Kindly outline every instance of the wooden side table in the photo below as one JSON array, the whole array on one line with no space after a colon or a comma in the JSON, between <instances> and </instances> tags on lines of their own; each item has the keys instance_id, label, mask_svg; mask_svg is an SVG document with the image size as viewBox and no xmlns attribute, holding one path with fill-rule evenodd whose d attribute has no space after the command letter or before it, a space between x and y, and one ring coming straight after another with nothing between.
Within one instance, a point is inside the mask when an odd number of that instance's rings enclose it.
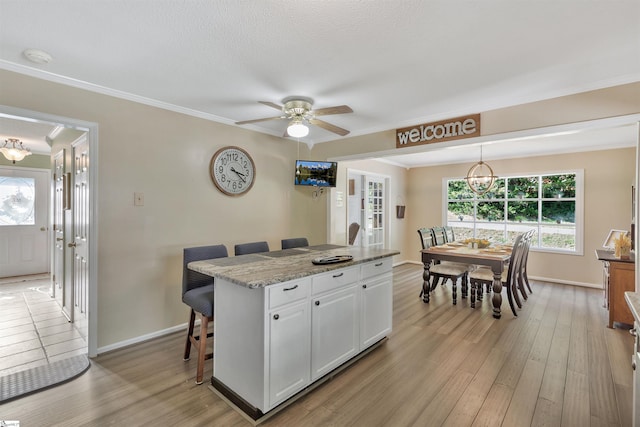
<instances>
[{"instance_id":1,"label":"wooden side table","mask_svg":"<svg viewBox=\"0 0 640 427\"><path fill-rule=\"evenodd\" d=\"M624 293L628 291L635 292L635 254L632 252L630 259L626 260L616 258L613 253L605 250L596 250L596 255L599 260L603 261L604 272L603 277L605 292L605 302L609 312L609 317L608 328L614 328L614 321L632 326L634 322L634 318L624 298Z\"/></svg>"}]
</instances>

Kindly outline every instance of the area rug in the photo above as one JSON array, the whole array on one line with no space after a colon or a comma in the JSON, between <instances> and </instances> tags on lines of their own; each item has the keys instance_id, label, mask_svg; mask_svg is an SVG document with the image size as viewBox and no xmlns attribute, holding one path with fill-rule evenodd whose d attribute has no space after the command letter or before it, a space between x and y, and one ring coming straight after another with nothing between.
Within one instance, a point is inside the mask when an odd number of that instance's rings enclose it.
<instances>
[{"instance_id":1,"label":"area rug","mask_svg":"<svg viewBox=\"0 0 640 427\"><path fill-rule=\"evenodd\" d=\"M58 385L73 379L82 374L91 366L87 355L79 355L45 365L18 372L0 377L0 404L14 399Z\"/></svg>"}]
</instances>

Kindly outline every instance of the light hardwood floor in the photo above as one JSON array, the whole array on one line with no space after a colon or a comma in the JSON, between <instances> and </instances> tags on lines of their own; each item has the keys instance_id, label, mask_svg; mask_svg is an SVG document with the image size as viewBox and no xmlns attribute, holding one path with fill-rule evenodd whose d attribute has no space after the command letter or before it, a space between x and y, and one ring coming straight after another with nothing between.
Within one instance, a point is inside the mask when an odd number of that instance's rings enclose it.
<instances>
[{"instance_id":1,"label":"light hardwood floor","mask_svg":"<svg viewBox=\"0 0 640 427\"><path fill-rule=\"evenodd\" d=\"M360 361L262 424L268 426L527 426L557 425L570 426L630 425L632 385L631 357L633 340L627 330L606 328L606 311L602 306L602 291L547 283L532 283L534 292L515 319L506 308L501 320L492 319L490 299L484 298L480 308L470 309L464 299L454 306L450 303L450 288L439 287L433 294L430 304L424 304L418 296L421 283L422 268L416 264L394 267L394 329L387 342ZM195 386L195 360L184 363L182 357L184 334L175 334L99 356L84 375L64 385L0 406L0 419L20 420L22 426L42 426L113 425L250 426L248 422L203 385ZM208 362L204 377L210 378L212 367Z\"/></svg>"}]
</instances>

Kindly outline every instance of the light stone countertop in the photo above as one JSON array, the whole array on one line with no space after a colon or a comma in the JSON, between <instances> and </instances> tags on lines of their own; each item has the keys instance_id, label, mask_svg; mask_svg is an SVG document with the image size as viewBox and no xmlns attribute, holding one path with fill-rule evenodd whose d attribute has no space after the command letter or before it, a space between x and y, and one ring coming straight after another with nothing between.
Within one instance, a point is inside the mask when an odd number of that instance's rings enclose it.
<instances>
[{"instance_id":1,"label":"light stone countertop","mask_svg":"<svg viewBox=\"0 0 640 427\"><path fill-rule=\"evenodd\" d=\"M306 247L208 260L190 262L187 268L214 277L224 279L239 285L251 288L259 288L308 276L351 266L400 254L398 250L367 248L348 246L323 245ZM353 260L334 264L316 265L312 264L312 260L316 258L337 255L353 255Z\"/></svg>"},{"instance_id":2,"label":"light stone countertop","mask_svg":"<svg viewBox=\"0 0 640 427\"><path fill-rule=\"evenodd\" d=\"M640 323L640 293L627 291L625 294L625 299L636 321L636 322Z\"/></svg>"}]
</instances>

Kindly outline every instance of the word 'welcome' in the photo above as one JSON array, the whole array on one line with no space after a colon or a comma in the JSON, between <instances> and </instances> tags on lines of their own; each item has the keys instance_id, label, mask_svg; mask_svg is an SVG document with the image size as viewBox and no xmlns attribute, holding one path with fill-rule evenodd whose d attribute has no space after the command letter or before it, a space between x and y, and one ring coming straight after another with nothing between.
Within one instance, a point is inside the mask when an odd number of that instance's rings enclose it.
<instances>
[{"instance_id":1,"label":"word 'welcome'","mask_svg":"<svg viewBox=\"0 0 640 427\"><path fill-rule=\"evenodd\" d=\"M467 116L414 126L396 130L396 148L433 143L465 138L480 136L480 113L475 115Z\"/></svg>"}]
</instances>

